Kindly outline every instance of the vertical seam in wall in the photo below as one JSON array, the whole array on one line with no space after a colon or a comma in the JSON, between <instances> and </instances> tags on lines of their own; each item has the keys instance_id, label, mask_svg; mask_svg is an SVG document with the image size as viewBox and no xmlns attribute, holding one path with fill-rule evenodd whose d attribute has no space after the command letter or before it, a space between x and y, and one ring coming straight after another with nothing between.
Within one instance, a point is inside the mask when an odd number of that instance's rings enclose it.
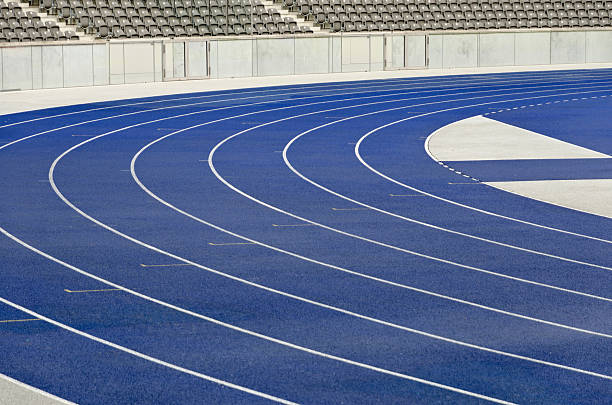
<instances>
[{"instance_id":1,"label":"vertical seam in wall","mask_svg":"<svg viewBox=\"0 0 612 405\"><path fill-rule=\"evenodd\" d=\"M516 54L517 50L516 41L516 32L514 32L513 35L513 65L516 66L517 64L517 58Z\"/></svg>"},{"instance_id":2,"label":"vertical seam in wall","mask_svg":"<svg viewBox=\"0 0 612 405\"><path fill-rule=\"evenodd\" d=\"M125 57L125 43L121 42L122 48L122 53L123 75L123 84L126 84L126 80Z\"/></svg>"},{"instance_id":3,"label":"vertical seam in wall","mask_svg":"<svg viewBox=\"0 0 612 405\"><path fill-rule=\"evenodd\" d=\"M372 35L369 34L368 37L368 41L369 59L369 63L368 72L371 72L372 70L372 42L371 44L372 39Z\"/></svg>"},{"instance_id":4,"label":"vertical seam in wall","mask_svg":"<svg viewBox=\"0 0 612 405\"><path fill-rule=\"evenodd\" d=\"M152 82L156 82L156 49L155 44L154 42L150 42L150 44L152 47L152 68L153 66L152 73L153 75Z\"/></svg>"},{"instance_id":5,"label":"vertical seam in wall","mask_svg":"<svg viewBox=\"0 0 612 405\"><path fill-rule=\"evenodd\" d=\"M551 65L552 65L552 49L553 45L552 38L552 31L550 31L549 34L549 60L548 64Z\"/></svg>"},{"instance_id":6,"label":"vertical seam in wall","mask_svg":"<svg viewBox=\"0 0 612 405\"><path fill-rule=\"evenodd\" d=\"M190 61L189 48L188 41L186 40L184 41L183 42L183 54L184 74L184 79L188 79L190 76L189 65Z\"/></svg>"},{"instance_id":7,"label":"vertical seam in wall","mask_svg":"<svg viewBox=\"0 0 612 405\"><path fill-rule=\"evenodd\" d=\"M478 34L477 35L477 56L476 67L480 67L480 45L481 33L480 33Z\"/></svg>"},{"instance_id":8,"label":"vertical seam in wall","mask_svg":"<svg viewBox=\"0 0 612 405\"><path fill-rule=\"evenodd\" d=\"M94 45L92 44L90 45L91 51L92 70L92 86L94 86L96 85L95 78L95 69L94 50Z\"/></svg>"},{"instance_id":9,"label":"vertical seam in wall","mask_svg":"<svg viewBox=\"0 0 612 405\"><path fill-rule=\"evenodd\" d=\"M34 78L33 53L33 46L31 46L29 47L30 51L30 64L31 82L31 89L34 89Z\"/></svg>"},{"instance_id":10,"label":"vertical seam in wall","mask_svg":"<svg viewBox=\"0 0 612 405\"><path fill-rule=\"evenodd\" d=\"M62 78L62 86L60 87L66 87L65 76L65 72L64 49L64 45L61 45L61 60Z\"/></svg>"},{"instance_id":11,"label":"vertical seam in wall","mask_svg":"<svg viewBox=\"0 0 612 405\"><path fill-rule=\"evenodd\" d=\"M296 73L296 39L294 35L293 40L293 70L292 74L295 75Z\"/></svg>"},{"instance_id":12,"label":"vertical seam in wall","mask_svg":"<svg viewBox=\"0 0 612 405\"><path fill-rule=\"evenodd\" d=\"M444 62L444 51L445 47L444 43L445 35L441 35L442 44L441 55L441 64L440 68L444 68L445 67Z\"/></svg>"},{"instance_id":13,"label":"vertical seam in wall","mask_svg":"<svg viewBox=\"0 0 612 405\"><path fill-rule=\"evenodd\" d=\"M43 49L44 49L41 45L40 50L40 64L41 82L41 89L45 88L44 87L44 71L43 67L44 63L43 58Z\"/></svg>"},{"instance_id":14,"label":"vertical seam in wall","mask_svg":"<svg viewBox=\"0 0 612 405\"><path fill-rule=\"evenodd\" d=\"M340 43L339 41L340 46L339 49L340 57L339 72L343 72L343 36L341 31L340 36ZM333 59L332 62L332 66L334 62L334 60ZM332 52L332 56L334 56L333 54L333 50ZM332 41L332 46L334 46L333 43ZM333 70L333 65L332 68Z\"/></svg>"},{"instance_id":15,"label":"vertical seam in wall","mask_svg":"<svg viewBox=\"0 0 612 405\"><path fill-rule=\"evenodd\" d=\"M107 69L108 69L107 73L108 85L112 84L111 81L111 64L110 47L110 43L107 41L106 40L105 47L107 62Z\"/></svg>"},{"instance_id":16,"label":"vertical seam in wall","mask_svg":"<svg viewBox=\"0 0 612 405\"><path fill-rule=\"evenodd\" d=\"M584 31L584 54L583 63L587 63L587 41L586 39L587 35L587 31Z\"/></svg>"}]
</instances>

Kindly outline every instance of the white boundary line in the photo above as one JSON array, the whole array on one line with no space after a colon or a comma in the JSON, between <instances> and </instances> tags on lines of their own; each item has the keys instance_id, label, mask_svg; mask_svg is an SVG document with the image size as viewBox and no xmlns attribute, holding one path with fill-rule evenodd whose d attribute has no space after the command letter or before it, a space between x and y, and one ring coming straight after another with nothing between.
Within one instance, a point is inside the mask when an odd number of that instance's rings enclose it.
<instances>
[{"instance_id":1,"label":"white boundary line","mask_svg":"<svg viewBox=\"0 0 612 405\"><path fill-rule=\"evenodd\" d=\"M10 383L14 384L20 388L42 396L56 402L63 404L72 405L76 405L75 403L49 393L38 388L32 386L10 377L0 373L0 379L6 380ZM1 393L0 395L0 400L2 400Z\"/></svg>"},{"instance_id":2,"label":"white boundary line","mask_svg":"<svg viewBox=\"0 0 612 405\"><path fill-rule=\"evenodd\" d=\"M457 266L465 269L477 271L517 281L566 292L590 297L606 301L612 301L612 299L572 290L498 273L483 269L423 254L380 242L336 229L288 212L264 202L244 192L231 184L218 173L213 164L213 157L216 151L226 142L251 130L297 117L311 115L316 113L309 113L285 118L258 125L236 133L226 138L220 142L213 148L209 154L208 159L211 170L216 177L229 188L241 195L261 205L294 218L323 228L340 234L358 239L392 249L436 261ZM427 113L419 116L429 115L444 111L468 108L476 106L496 104L506 102L568 95L565 93L561 93L556 95L548 95L506 100L484 103L480 103ZM419 105L411 105L409 106L397 107L358 115L365 116L390 111L411 108ZM319 111L317 113L375 104L379 103L368 103L365 104ZM453 102L490 97L499 97L507 94L502 94L493 96L475 97L453 100ZM420 104L423 105L438 104L443 102L435 102ZM567 93L570 94L577 94L590 93L588 92ZM589 91L592 92L600 92L605 90ZM192 129L197 126L184 129L185 130ZM404 120L411 119L412 117L402 119ZM526 93L539 93L537 91Z\"/></svg>"},{"instance_id":3,"label":"white boundary line","mask_svg":"<svg viewBox=\"0 0 612 405\"><path fill-rule=\"evenodd\" d=\"M574 236L588 239L608 244L612 244L612 240L601 238L544 225L504 215L465 204L454 201L425 191L411 186L384 174L367 163L360 153L360 147L364 140L371 135L387 127L405 121L399 120L394 122L386 124L367 133L359 139L354 149L354 153L363 166L377 175L391 182L409 190L420 193L432 198L460 207L487 215L539 228ZM432 133L427 138L424 144L425 150L433 161L440 163L428 150L429 138L434 134Z\"/></svg>"},{"instance_id":4,"label":"white boundary line","mask_svg":"<svg viewBox=\"0 0 612 405\"><path fill-rule=\"evenodd\" d=\"M108 135L137 125L132 126L109 132L84 141L67 150L56 159L51 166L49 173L49 180L53 189L60 199L76 212L87 219L104 228L133 242L173 258L193 265L200 268L232 279L238 281L279 294L288 296L294 299L305 300L304 298L292 295L241 279L195 263L183 258L157 248L122 233L90 216L78 208L65 197L57 187L54 181L54 169L62 158L74 150L82 146L95 140ZM524 316L524 315L515 314L515 316L533 321L544 323L549 325L573 330L579 332L592 334L603 337L612 338L612 335L587 330L566 325ZM173 132L173 134L183 132L190 129L233 118L234 117L230 117L199 124ZM307 300L307 302L316 305L320 304L325 305L314 301ZM291 117L278 120L272 122L284 121L295 117ZM351 107L344 107L332 109L333 110L352 108L356 106ZM209 159L209 165L212 165L212 156L213 150ZM259 127L271 124L270 123L257 125ZM300 116L316 114L311 112ZM365 105L382 103L379 102L375 103L369 103ZM408 107L395 108L395 110L409 107ZM512 314L510 311L504 314ZM247 115L254 114L249 112ZM240 116L246 115L242 113ZM607 299L599 297L599 299ZM580 295L587 295L583 293Z\"/></svg>"},{"instance_id":5,"label":"white boundary line","mask_svg":"<svg viewBox=\"0 0 612 405\"><path fill-rule=\"evenodd\" d=\"M355 204L369 209L373 211L405 221L433 229L452 234L520 251L563 261L595 268L612 271L611 267L572 259L544 252L534 250L466 233L435 225L398 214L364 203L332 190L322 185L307 177L295 168L290 162L287 156L288 151L295 142L302 137L320 129L342 122L359 117L350 117L323 124L300 133L289 141L284 148L282 154L285 165L295 174L303 180L320 189L330 194ZM425 115L414 115L412 118L418 118Z\"/></svg>"},{"instance_id":6,"label":"white boundary line","mask_svg":"<svg viewBox=\"0 0 612 405\"><path fill-rule=\"evenodd\" d=\"M187 374L224 386L276 402L286 404L295 404L295 403L245 387L222 380L182 367L176 365L142 353L117 344L74 328L44 316L38 313L12 302L0 296L0 302L40 319L48 323L65 330L88 339L112 348L165 367Z\"/></svg>"},{"instance_id":7,"label":"white boundary line","mask_svg":"<svg viewBox=\"0 0 612 405\"><path fill-rule=\"evenodd\" d=\"M18 239L14 237L3 229L1 229L3 234L15 241L32 250L52 260L65 265L72 267L72 266L66 264L50 256L43 253L43 252L39 251L32 247L23 243L23 242ZM99 280L99 282L103 280L95 277L97 276L89 275ZM30 138L34 136L30 136L23 139L21 140ZM126 291L128 291L128 290L124 288L119 288ZM111 283L107 282L105 284L112 285ZM73 268L73 270L77 271L79 269ZM155 300L150 297L148 297L152 300ZM82 274L84 274L84 272L80 271ZM12 143L16 143L18 141L16 141ZM139 294L135 292L134 292L132 293ZM4 146L8 146L10 145L6 145Z\"/></svg>"},{"instance_id":8,"label":"white boundary line","mask_svg":"<svg viewBox=\"0 0 612 405\"><path fill-rule=\"evenodd\" d=\"M12 240L32 251L52 261L81 274L140 298L211 323L270 342L301 351L306 353L388 375L478 398L498 403L511 404L509 402L423 379L385 369L378 367L325 353L278 339L226 323L209 317L148 296L96 276L60 260L29 245L0 227L0 232ZM140 357L135 351L123 347L60 323L5 299L0 296L0 302L4 303L49 323L98 342ZM140 353L147 360L173 368L170 363L166 363L152 357ZM193 371L176 366L176 370L195 375ZM213 381L224 385L231 384L222 380ZM202 374L198 376L205 379L213 378ZM601 376L606 379L612 379L612 376ZM201 265L191 263L197 267Z\"/></svg>"},{"instance_id":9,"label":"white boundary line","mask_svg":"<svg viewBox=\"0 0 612 405\"><path fill-rule=\"evenodd\" d=\"M352 89L367 88L372 80L347 81L336 85L332 84L312 85L286 85L281 88L254 89L239 93L235 89L221 90L215 90L215 94L206 94L198 96L189 96L147 101L136 102L100 107L41 117L20 121L0 126L0 129L17 125L48 119L97 111L148 104L160 103L226 96L238 93L239 95L289 91L289 94L311 93L315 91L296 92L293 90L311 90L334 91L337 86L342 89ZM490 74L477 74L470 77L436 76L421 78L412 77L405 78L384 79L380 80L392 85L396 83L408 85L421 84L453 82L464 82L473 83L474 79L492 79L508 77L520 79L524 76L536 78L550 78L554 79L565 78L575 78L580 81L586 78L598 78L610 76L610 69L604 71L593 71L585 75L581 75L579 70L561 75L555 75L550 71L529 73L525 72ZM102 101L95 101L92 103L103 103L116 102L121 100L106 100ZM164 95L157 96L145 96L141 98L164 97ZM49 108L60 108L66 106L54 106ZM214 101L225 101L222 99ZM380 86L384 88L389 86ZM83 104L75 104L78 106Z\"/></svg>"}]
</instances>

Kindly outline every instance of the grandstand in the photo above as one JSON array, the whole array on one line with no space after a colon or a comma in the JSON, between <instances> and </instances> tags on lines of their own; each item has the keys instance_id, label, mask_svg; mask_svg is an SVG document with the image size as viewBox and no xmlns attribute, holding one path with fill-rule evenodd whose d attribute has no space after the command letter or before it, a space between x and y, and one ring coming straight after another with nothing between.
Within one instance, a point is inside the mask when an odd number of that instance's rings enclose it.
<instances>
[{"instance_id":1,"label":"grandstand","mask_svg":"<svg viewBox=\"0 0 612 405\"><path fill-rule=\"evenodd\" d=\"M528 29L539 28L582 28L609 27L612 14L612 1L492 0L278 0L274 3L260 0L41 0L30 0L30 3L0 2L0 41L9 42L72 40L83 39L109 39L251 35L296 34L319 32L426 31Z\"/></svg>"}]
</instances>

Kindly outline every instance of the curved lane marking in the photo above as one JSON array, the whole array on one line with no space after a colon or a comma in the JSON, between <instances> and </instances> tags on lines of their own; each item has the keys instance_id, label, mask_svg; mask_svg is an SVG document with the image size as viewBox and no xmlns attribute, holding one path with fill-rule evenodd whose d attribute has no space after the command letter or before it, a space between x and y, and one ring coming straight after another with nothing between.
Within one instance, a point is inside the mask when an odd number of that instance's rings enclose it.
<instances>
[{"instance_id":1,"label":"curved lane marking","mask_svg":"<svg viewBox=\"0 0 612 405\"><path fill-rule=\"evenodd\" d=\"M83 275L143 299L182 313L204 320L217 325L267 341L304 352L313 355L333 360L388 375L450 391L498 403L507 404L511 403L476 393L393 371L322 352L278 339L226 323L154 298L114 283L75 267L29 245L0 227L0 232L12 240L26 248L52 261ZM174 365L107 341L60 323L5 299L0 296L0 302L4 303L35 317L71 332L155 363L223 385L236 389L252 393L246 388ZM586 371L585 373L597 377L612 380L612 376L602 375ZM268 395L260 392L260 396ZM279 398L279 402L286 401ZM200 266L194 263L194 267Z\"/></svg>"},{"instance_id":2,"label":"curved lane marking","mask_svg":"<svg viewBox=\"0 0 612 405\"><path fill-rule=\"evenodd\" d=\"M248 334L283 345L343 362L374 370L379 372L388 374L427 384L457 392L466 393L465 391L409 376L376 367L320 352L299 346L237 327L173 305L153 298L113 283L77 268L51 256L27 244L4 229L0 227L0 232L11 239L25 247L51 260L83 275L85 275L106 284L122 290L139 297L187 314ZM612 379L612 377L583 370L585 373L602 378ZM169 256L198 267L205 267L198 264L184 260L168 253ZM573 369L567 366L561 366L569 370L580 372L579 369ZM50 181L53 182L52 169L50 171ZM469 395L483 397L478 394L471 393L465 395ZM23 140L31 138L32 136L21 139ZM1 149L10 145L4 145ZM84 142L85 143L94 139L91 139ZM100 225L105 227L104 223ZM129 239L131 237L124 235ZM209 271L215 271L209 268ZM21 140L13 142L14 143L21 141Z\"/></svg>"},{"instance_id":3,"label":"curved lane marking","mask_svg":"<svg viewBox=\"0 0 612 405\"><path fill-rule=\"evenodd\" d=\"M384 174L367 163L361 155L360 148L364 140L371 135L389 126L405 121L405 118L379 127L372 130L361 137L355 146L354 151L355 155L362 165L363 165L369 170L381 177L391 182L409 190L420 193L432 198L457 206L487 215L519 223L526 225L574 236L602 242L608 244L612 244L612 240L601 238L544 225L500 214L451 200L425 191L409 185ZM431 133L424 143L425 150L432 160L442 165L442 163L435 158L428 149L429 137L433 136ZM539 105L552 104L550 103L540 103Z\"/></svg>"},{"instance_id":4,"label":"curved lane marking","mask_svg":"<svg viewBox=\"0 0 612 405\"><path fill-rule=\"evenodd\" d=\"M221 97L235 93L237 89L232 90L221 90L225 93L210 95L180 97L167 99L138 102L115 105L82 110L59 114L52 115L25 120L0 126L0 129L42 120L62 117L84 113L117 108L166 102L210 98L217 96ZM331 90L321 90L324 91L334 91L333 87L340 87L340 89L354 89L369 88L373 86L358 87L359 84L367 84L362 82L348 82L336 85L327 84L319 86L284 86L280 89L272 89L247 91L239 94L254 94L272 92L277 92L290 90L289 94L301 94L312 93L315 91L294 92L293 89L315 89L322 88ZM428 80L419 81L406 78L385 80L385 82L391 82L391 85L398 83L407 84L405 85L436 83L444 83L450 80L440 80L441 77L445 78L448 76L438 76ZM594 73L586 75L580 75L580 73L575 73L555 76L553 79L558 79L564 77L576 78L576 81L581 81L585 78L595 77L597 78L610 76L607 72L601 72L601 75ZM463 82L473 83L473 78L465 78L463 79L455 79L452 83ZM484 77L483 79L503 77L503 75L493 75ZM540 77L547 78L552 75L537 75L531 76L535 79ZM507 82L507 80L491 81L492 82ZM99 101L100 102L113 102L113 100ZM215 100L216 101L226 101L225 99ZM513 73L510 77L516 77ZM357 86L349 86L353 83ZM379 86L382 88L390 86ZM518 79L523 79L519 75ZM481 83L489 83L485 81Z\"/></svg>"},{"instance_id":5,"label":"curved lane marking","mask_svg":"<svg viewBox=\"0 0 612 405\"><path fill-rule=\"evenodd\" d=\"M283 150L282 155L286 166L295 174L303 180L320 189L330 194L360 206L382 214L396 218L401 220L419 225L444 232L512 249L563 261L604 270L612 271L611 267L582 261L522 247L478 236L462 232L439 226L395 213L354 199L330 189L322 185L307 177L292 165L287 156L288 151L293 144L299 139L306 135L323 128L348 120L348 118L344 118L336 121L326 123L302 132L292 139L286 145ZM419 118L425 115L413 115L410 119ZM423 193L418 195L425 196Z\"/></svg>"},{"instance_id":6,"label":"curved lane marking","mask_svg":"<svg viewBox=\"0 0 612 405\"><path fill-rule=\"evenodd\" d=\"M194 376L207 381L263 398L279 403L286 404L296 404L296 403L267 394L242 386L235 384L176 365L131 349L98 337L74 328L40 314L8 300L0 296L0 302L26 313L50 324L75 334L104 345L131 355L148 361L180 372Z\"/></svg>"}]
</instances>

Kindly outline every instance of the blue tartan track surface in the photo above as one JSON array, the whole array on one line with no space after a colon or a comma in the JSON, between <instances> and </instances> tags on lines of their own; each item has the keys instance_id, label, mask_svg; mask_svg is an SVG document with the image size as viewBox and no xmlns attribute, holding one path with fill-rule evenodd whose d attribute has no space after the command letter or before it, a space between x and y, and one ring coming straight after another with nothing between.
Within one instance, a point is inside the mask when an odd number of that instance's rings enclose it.
<instances>
[{"instance_id":1,"label":"blue tartan track surface","mask_svg":"<svg viewBox=\"0 0 612 405\"><path fill-rule=\"evenodd\" d=\"M561 179L612 179L612 159L434 162L424 148L425 139L438 128L462 119L480 115L612 156L612 70L574 70L366 81L233 90L77 105L0 116L0 373L69 401L84 404L245 404L268 403L340 404L455 404L488 403L554 404L612 404L612 219L517 196L482 183L486 181Z\"/></svg>"}]
</instances>

